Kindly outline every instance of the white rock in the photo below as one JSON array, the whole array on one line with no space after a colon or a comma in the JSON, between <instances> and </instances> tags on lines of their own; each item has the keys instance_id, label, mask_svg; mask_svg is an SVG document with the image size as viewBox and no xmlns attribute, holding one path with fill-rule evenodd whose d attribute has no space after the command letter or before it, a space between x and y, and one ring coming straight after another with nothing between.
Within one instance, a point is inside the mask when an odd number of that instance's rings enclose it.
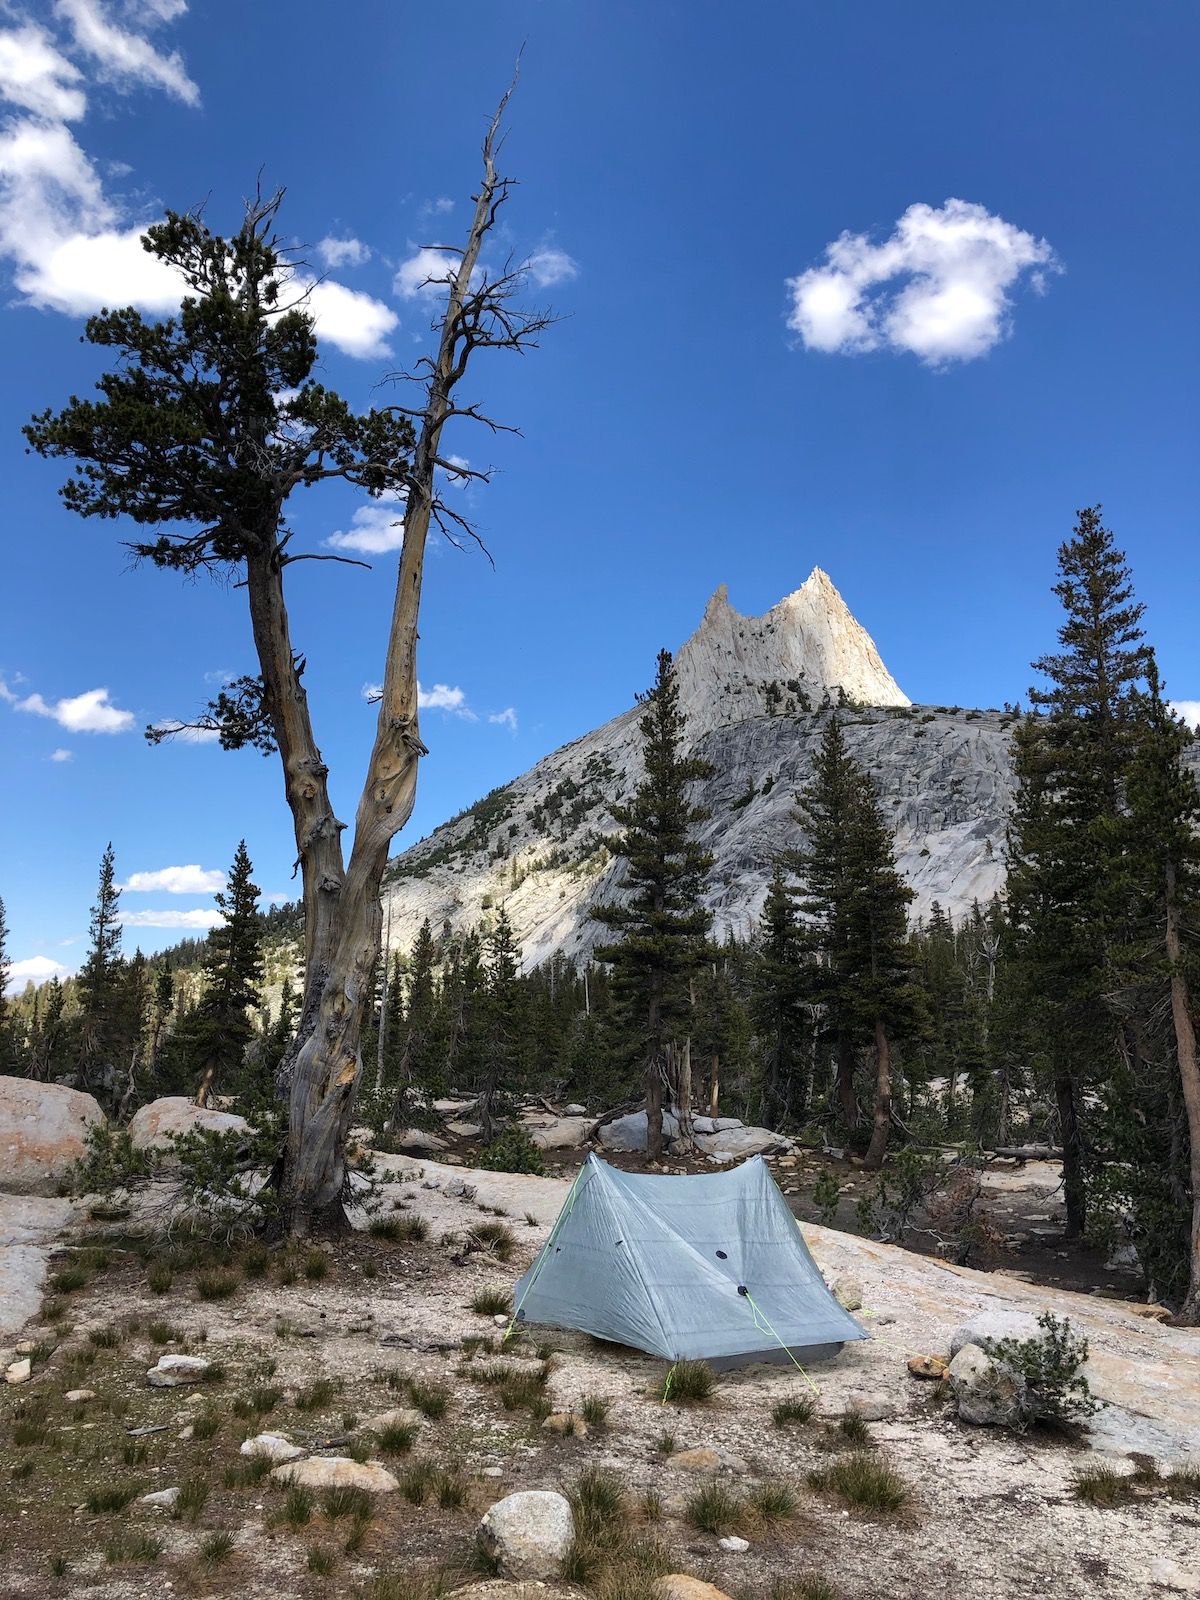
<instances>
[{"instance_id":1,"label":"white rock","mask_svg":"<svg viewBox=\"0 0 1200 1600\"><path fill-rule=\"evenodd\" d=\"M147 1382L155 1387L174 1387L202 1381L211 1366L209 1361L200 1357L178 1354L168 1354L161 1356L156 1366L147 1372Z\"/></svg>"},{"instance_id":2,"label":"white rock","mask_svg":"<svg viewBox=\"0 0 1200 1600\"><path fill-rule=\"evenodd\" d=\"M600 1129L599 1140L606 1148L622 1151L644 1151L647 1146L647 1116L645 1111L637 1111L615 1119ZM668 1142L678 1135L678 1122L670 1112L664 1112L662 1120L664 1141Z\"/></svg>"},{"instance_id":3,"label":"white rock","mask_svg":"<svg viewBox=\"0 0 1200 1600\"><path fill-rule=\"evenodd\" d=\"M546 1119L539 1125L531 1122L527 1124L531 1140L538 1149L547 1150L573 1148L583 1143L591 1128L593 1119L585 1115Z\"/></svg>"},{"instance_id":4,"label":"white rock","mask_svg":"<svg viewBox=\"0 0 1200 1600\"><path fill-rule=\"evenodd\" d=\"M105 1125L106 1118L92 1095L22 1077L0 1076L0 1188L20 1194L53 1196L69 1178L73 1165L85 1154L85 1138L91 1128Z\"/></svg>"},{"instance_id":5,"label":"white rock","mask_svg":"<svg viewBox=\"0 0 1200 1600\"><path fill-rule=\"evenodd\" d=\"M742 1554L747 1552L750 1547L749 1543L746 1539L731 1535L719 1538L718 1543L720 1548L730 1553Z\"/></svg>"},{"instance_id":6,"label":"white rock","mask_svg":"<svg viewBox=\"0 0 1200 1600\"><path fill-rule=\"evenodd\" d=\"M1200 1594L1200 1569L1188 1569L1170 1558L1161 1557L1151 1561L1149 1569L1149 1576L1152 1582L1167 1589L1190 1595Z\"/></svg>"},{"instance_id":7,"label":"white rock","mask_svg":"<svg viewBox=\"0 0 1200 1600\"><path fill-rule=\"evenodd\" d=\"M446 1123L446 1130L458 1138L475 1139L481 1136L482 1130L481 1124L464 1121L453 1120Z\"/></svg>"},{"instance_id":8,"label":"white rock","mask_svg":"<svg viewBox=\"0 0 1200 1600\"><path fill-rule=\"evenodd\" d=\"M448 1142L439 1136L421 1129L411 1128L401 1133L397 1140L398 1148L405 1153L419 1153L423 1151L445 1151L448 1147Z\"/></svg>"},{"instance_id":9,"label":"white rock","mask_svg":"<svg viewBox=\"0 0 1200 1600\"><path fill-rule=\"evenodd\" d=\"M426 1421L424 1414L414 1408L393 1408L372 1418L367 1426L372 1432L378 1432L391 1427L422 1427Z\"/></svg>"},{"instance_id":10,"label":"white rock","mask_svg":"<svg viewBox=\"0 0 1200 1600\"><path fill-rule=\"evenodd\" d=\"M9 1363L5 1370L5 1380L8 1385L20 1385L29 1381L32 1373L31 1360L27 1357Z\"/></svg>"},{"instance_id":11,"label":"white rock","mask_svg":"<svg viewBox=\"0 0 1200 1600\"><path fill-rule=\"evenodd\" d=\"M977 1345L965 1344L949 1365L948 1376L956 1399L959 1416L965 1421L984 1426L1022 1427L1027 1415L1025 1381L1007 1365L998 1361Z\"/></svg>"},{"instance_id":12,"label":"white rock","mask_svg":"<svg viewBox=\"0 0 1200 1600\"><path fill-rule=\"evenodd\" d=\"M171 1096L153 1101L137 1110L129 1125L129 1134L133 1147L138 1150L148 1149L170 1152L172 1136L186 1134L194 1131L227 1132L249 1132L249 1125L245 1119L235 1114L198 1106L186 1096Z\"/></svg>"},{"instance_id":13,"label":"white rock","mask_svg":"<svg viewBox=\"0 0 1200 1600\"><path fill-rule=\"evenodd\" d=\"M583 1117L587 1116L587 1108L581 1104L575 1103L567 1104L563 1109L563 1115L566 1117Z\"/></svg>"},{"instance_id":14,"label":"white rock","mask_svg":"<svg viewBox=\"0 0 1200 1600\"><path fill-rule=\"evenodd\" d=\"M167 1509L173 1508L181 1492L177 1485L163 1490L148 1493L139 1497L139 1503L149 1506Z\"/></svg>"},{"instance_id":15,"label":"white rock","mask_svg":"<svg viewBox=\"0 0 1200 1600\"><path fill-rule=\"evenodd\" d=\"M241 1454L250 1457L265 1457L275 1464L287 1463L304 1455L304 1450L282 1435L268 1432L244 1440L239 1448Z\"/></svg>"},{"instance_id":16,"label":"white rock","mask_svg":"<svg viewBox=\"0 0 1200 1600\"><path fill-rule=\"evenodd\" d=\"M479 1541L485 1552L496 1560L503 1576L516 1579L546 1580L560 1576L562 1563L569 1550L575 1535L572 1511L566 1497L554 1491L528 1490L510 1495L493 1505L484 1516L478 1528Z\"/></svg>"},{"instance_id":17,"label":"white rock","mask_svg":"<svg viewBox=\"0 0 1200 1600\"><path fill-rule=\"evenodd\" d=\"M271 1477L282 1482L321 1490L345 1487L359 1487L371 1493L391 1493L399 1488L398 1480L378 1461L359 1463L349 1457L315 1457L283 1464L272 1469Z\"/></svg>"},{"instance_id":18,"label":"white rock","mask_svg":"<svg viewBox=\"0 0 1200 1600\"><path fill-rule=\"evenodd\" d=\"M74 1389L66 1392L63 1397L65 1402L71 1404L78 1404L96 1399L96 1392L89 1389L83 1389Z\"/></svg>"},{"instance_id":19,"label":"white rock","mask_svg":"<svg viewBox=\"0 0 1200 1600\"><path fill-rule=\"evenodd\" d=\"M787 1151L791 1146L790 1141L784 1136L765 1128L739 1126L725 1129L709 1134L697 1133L695 1143L705 1154L730 1158L748 1157L753 1155Z\"/></svg>"},{"instance_id":20,"label":"white rock","mask_svg":"<svg viewBox=\"0 0 1200 1600\"><path fill-rule=\"evenodd\" d=\"M950 1340L950 1352L953 1357L965 1346L970 1344L985 1347L988 1341L1006 1339L1026 1340L1041 1337L1043 1332L1033 1314L1012 1310L984 1310L956 1329Z\"/></svg>"}]
</instances>

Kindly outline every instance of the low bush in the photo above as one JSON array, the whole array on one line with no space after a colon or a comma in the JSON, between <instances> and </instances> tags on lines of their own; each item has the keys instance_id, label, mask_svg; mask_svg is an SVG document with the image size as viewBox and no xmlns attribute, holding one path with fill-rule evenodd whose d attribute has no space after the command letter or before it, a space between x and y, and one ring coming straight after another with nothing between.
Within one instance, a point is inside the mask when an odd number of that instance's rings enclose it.
<instances>
[{"instance_id":1,"label":"low bush","mask_svg":"<svg viewBox=\"0 0 1200 1600\"><path fill-rule=\"evenodd\" d=\"M1023 1340L1011 1338L985 1341L988 1353L1017 1372L1026 1382L1029 1421L1063 1425L1077 1425L1096 1412L1098 1404L1082 1371L1089 1353L1088 1340L1073 1333L1069 1319L1059 1319L1049 1311L1037 1318L1042 1335Z\"/></svg>"}]
</instances>

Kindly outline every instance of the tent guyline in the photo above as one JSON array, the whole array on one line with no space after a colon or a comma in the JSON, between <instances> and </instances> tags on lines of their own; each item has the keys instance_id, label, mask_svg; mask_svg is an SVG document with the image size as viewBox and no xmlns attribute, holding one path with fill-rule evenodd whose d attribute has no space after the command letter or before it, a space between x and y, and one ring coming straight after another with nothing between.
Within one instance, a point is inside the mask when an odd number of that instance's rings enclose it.
<instances>
[{"instance_id":1,"label":"tent guyline","mask_svg":"<svg viewBox=\"0 0 1200 1600\"><path fill-rule=\"evenodd\" d=\"M767 1360L791 1362L818 1394L802 1363L834 1355L843 1343L868 1336L831 1294L762 1158L713 1174L672 1176L623 1172L590 1155L578 1174L541 1252L514 1290L514 1312L505 1337L525 1323L573 1328L669 1360L702 1359L717 1367Z\"/></svg>"}]
</instances>

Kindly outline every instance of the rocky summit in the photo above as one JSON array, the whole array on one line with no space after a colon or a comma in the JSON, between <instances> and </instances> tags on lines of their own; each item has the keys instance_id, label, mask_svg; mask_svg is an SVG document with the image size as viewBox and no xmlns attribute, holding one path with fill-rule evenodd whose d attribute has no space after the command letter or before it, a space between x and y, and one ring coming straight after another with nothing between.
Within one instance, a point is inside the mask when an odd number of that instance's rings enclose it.
<instances>
[{"instance_id":1,"label":"rocky summit","mask_svg":"<svg viewBox=\"0 0 1200 1600\"><path fill-rule=\"evenodd\" d=\"M711 597L699 627L678 651L675 663L689 743L716 771L696 788L696 800L712 813L700 836L715 858L707 895L718 937L747 936L758 918L775 855L804 841L796 813L796 793L808 783L823 728L831 715L841 716L851 754L871 771L894 824L898 862L915 892L914 915L926 915L935 900L956 915L997 892L1002 885L1005 820L1013 790L1011 739L1016 713L911 704L827 574L818 567L798 590L760 617L745 617L731 606L724 585ZM526 968L560 951L575 960L585 958L606 935L589 914L594 904L621 898L623 867L605 849L611 802L627 799L643 773L636 705L596 730L562 747L419 842L392 862L385 891L385 922L393 948L408 948L426 917L436 933L482 923L503 902L522 947Z\"/></svg>"}]
</instances>

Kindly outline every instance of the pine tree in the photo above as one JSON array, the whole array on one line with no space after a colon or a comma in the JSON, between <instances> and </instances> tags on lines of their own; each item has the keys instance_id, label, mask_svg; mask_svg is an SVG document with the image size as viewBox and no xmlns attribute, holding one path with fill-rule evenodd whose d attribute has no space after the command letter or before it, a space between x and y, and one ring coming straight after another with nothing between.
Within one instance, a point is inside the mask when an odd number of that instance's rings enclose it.
<instances>
[{"instance_id":1,"label":"pine tree","mask_svg":"<svg viewBox=\"0 0 1200 1600\"><path fill-rule=\"evenodd\" d=\"M695 831L709 813L689 800L688 785L713 774L710 763L683 753L684 722L669 651L659 652L655 685L640 701L645 709L638 725L643 739L644 775L629 804L611 806L611 814L623 831L608 841L609 851L626 863L623 882L631 891L627 903L599 906L593 914L620 937L597 951L598 958L612 964L615 995L626 1020L630 1057L643 1063L646 1089L648 1159L659 1160L662 1150L662 1087L667 1042L679 1043L690 1031L690 979L706 959L711 918L700 898L713 858L696 842Z\"/></svg>"},{"instance_id":2,"label":"pine tree","mask_svg":"<svg viewBox=\"0 0 1200 1600\"><path fill-rule=\"evenodd\" d=\"M181 1031L199 1078L195 1102L202 1107L221 1084L228 1087L239 1080L247 1048L255 1034L251 1016L262 980L261 931L258 912L259 890L252 880L253 868L243 839L238 845L225 888L214 897L224 922L210 933L204 963L204 986L199 1003Z\"/></svg>"},{"instance_id":3,"label":"pine tree","mask_svg":"<svg viewBox=\"0 0 1200 1600\"><path fill-rule=\"evenodd\" d=\"M479 1098L479 1114L483 1140L488 1144L495 1138L499 1119L507 1105L509 1096L520 1085L522 1049L523 986L519 980L519 960L514 934L505 910L502 906L487 942L487 968L485 1018L485 1055L483 1077Z\"/></svg>"},{"instance_id":4,"label":"pine tree","mask_svg":"<svg viewBox=\"0 0 1200 1600\"><path fill-rule=\"evenodd\" d=\"M78 977L79 1020L77 1058L77 1070L82 1085L106 1101L113 1085L114 1055L119 1025L119 982L122 963L121 951L122 929L119 919L120 890L116 885L114 849L110 841L105 850L100 865L97 898L90 914L88 955Z\"/></svg>"},{"instance_id":5,"label":"pine tree","mask_svg":"<svg viewBox=\"0 0 1200 1600\"><path fill-rule=\"evenodd\" d=\"M810 1032L806 1005L808 986L803 968L804 945L794 893L783 864L776 862L760 918L759 935L752 962L751 1014L757 1030L763 1070L763 1118L768 1127L781 1127L789 1117L802 1122L807 1114L810 1086L808 1048Z\"/></svg>"},{"instance_id":6,"label":"pine tree","mask_svg":"<svg viewBox=\"0 0 1200 1600\"><path fill-rule=\"evenodd\" d=\"M1137 691L1152 660L1140 626L1143 608L1134 601L1129 567L1101 522L1099 506L1079 511L1072 537L1058 549L1060 579L1054 588L1067 614L1057 636L1063 649L1033 663L1049 681L1049 688L1029 691L1032 703L1047 713L1028 718L1016 742L1017 801L1009 833L1009 900L1014 930L1031 981L1029 989L1048 1057L1061 1135L1068 1238L1085 1230L1089 1153L1085 1106L1111 1064L1111 1020L1106 1001L1108 952L1118 937L1130 902L1121 831L1123 775L1134 750Z\"/></svg>"}]
</instances>

